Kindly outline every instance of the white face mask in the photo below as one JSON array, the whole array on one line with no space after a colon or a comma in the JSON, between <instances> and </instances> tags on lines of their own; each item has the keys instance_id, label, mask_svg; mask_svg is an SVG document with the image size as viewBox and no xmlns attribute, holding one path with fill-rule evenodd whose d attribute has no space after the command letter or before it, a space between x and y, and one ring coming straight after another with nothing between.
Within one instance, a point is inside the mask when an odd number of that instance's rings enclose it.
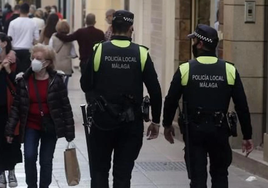
<instances>
[{"instance_id":1,"label":"white face mask","mask_svg":"<svg viewBox=\"0 0 268 188\"><path fill-rule=\"evenodd\" d=\"M55 9L51 9L51 13L55 13L57 11Z\"/></svg>"},{"instance_id":2,"label":"white face mask","mask_svg":"<svg viewBox=\"0 0 268 188\"><path fill-rule=\"evenodd\" d=\"M43 67L43 63L40 61L36 59L34 59L33 61L32 59L31 66L33 71L36 72L40 72L41 71Z\"/></svg>"}]
</instances>

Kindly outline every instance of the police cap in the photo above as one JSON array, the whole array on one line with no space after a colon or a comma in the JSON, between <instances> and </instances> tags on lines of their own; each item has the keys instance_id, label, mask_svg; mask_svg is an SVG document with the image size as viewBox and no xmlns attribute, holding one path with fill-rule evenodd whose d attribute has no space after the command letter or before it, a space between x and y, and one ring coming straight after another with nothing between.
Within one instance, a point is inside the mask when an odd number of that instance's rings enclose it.
<instances>
[{"instance_id":1,"label":"police cap","mask_svg":"<svg viewBox=\"0 0 268 188\"><path fill-rule=\"evenodd\" d=\"M112 25L116 26L117 25L124 25L129 26L133 25L134 21L134 14L128 11L124 10L119 10L117 11L113 14L113 16Z\"/></svg>"},{"instance_id":2,"label":"police cap","mask_svg":"<svg viewBox=\"0 0 268 188\"><path fill-rule=\"evenodd\" d=\"M218 36L218 32L213 28L207 25L203 24L198 24L194 32L193 33L188 35L188 38L197 38L202 41L203 41L205 46L209 48L216 48L217 45L219 40Z\"/></svg>"}]
</instances>

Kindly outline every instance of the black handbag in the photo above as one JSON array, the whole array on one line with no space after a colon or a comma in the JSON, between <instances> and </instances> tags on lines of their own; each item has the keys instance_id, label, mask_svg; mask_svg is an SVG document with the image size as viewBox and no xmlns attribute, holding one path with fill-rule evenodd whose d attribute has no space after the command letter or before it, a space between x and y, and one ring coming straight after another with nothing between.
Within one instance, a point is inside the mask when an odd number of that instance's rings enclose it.
<instances>
[{"instance_id":1,"label":"black handbag","mask_svg":"<svg viewBox=\"0 0 268 188\"><path fill-rule=\"evenodd\" d=\"M41 100L38 90L36 81L35 76L33 76L34 86L35 92L37 97L39 108L40 113L41 117L41 131L51 135L55 135L56 137L55 125L53 121L53 120L50 115L46 115L44 114L41 102Z\"/></svg>"}]
</instances>

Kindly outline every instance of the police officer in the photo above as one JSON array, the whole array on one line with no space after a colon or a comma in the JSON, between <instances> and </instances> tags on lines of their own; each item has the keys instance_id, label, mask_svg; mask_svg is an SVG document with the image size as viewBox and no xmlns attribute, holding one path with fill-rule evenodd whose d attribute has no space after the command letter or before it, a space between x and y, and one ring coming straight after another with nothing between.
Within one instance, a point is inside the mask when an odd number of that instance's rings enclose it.
<instances>
[{"instance_id":1,"label":"police officer","mask_svg":"<svg viewBox=\"0 0 268 188\"><path fill-rule=\"evenodd\" d=\"M113 36L111 41L95 44L93 56L89 62L85 71L80 79L82 90L85 92L93 91L92 99L90 103L93 107L89 109L89 114L92 113L93 123L89 136L90 142L89 146L90 156L91 188L108 188L108 175L111 164L111 156L113 152L113 188L130 188L131 173L134 166L134 162L137 158L142 145L144 125L143 124L143 116L141 110L141 106L143 99L143 84L144 82L151 99L152 115L152 122L149 127L147 133L148 139L158 138L162 101L161 91L156 72L147 48L131 42L131 37L133 29L134 14L127 11L121 10L114 13L112 22Z\"/></svg>"},{"instance_id":2,"label":"police officer","mask_svg":"<svg viewBox=\"0 0 268 188\"><path fill-rule=\"evenodd\" d=\"M194 32L187 36L193 40L193 44L192 48L195 59L180 65L174 76L164 103L164 114L163 125L165 129L164 134L167 141L173 143L174 130L172 123L178 104L179 99L183 96L184 109L182 109L184 116L188 115L188 121L185 121L183 125L180 124L186 146L185 151L186 164L191 181L190 188L207 188L207 156L209 156L210 166L210 173L212 180L212 188L228 188L228 169L232 160L232 152L229 143L230 129L228 125L226 116L230 100L232 97L240 122L243 135L243 151L247 155L253 150L252 135L252 129L249 110L246 97L239 74L233 64L217 58L215 52L219 40L216 30L206 25L199 24ZM185 122L189 122L187 127L185 127Z\"/></svg>"}]
</instances>

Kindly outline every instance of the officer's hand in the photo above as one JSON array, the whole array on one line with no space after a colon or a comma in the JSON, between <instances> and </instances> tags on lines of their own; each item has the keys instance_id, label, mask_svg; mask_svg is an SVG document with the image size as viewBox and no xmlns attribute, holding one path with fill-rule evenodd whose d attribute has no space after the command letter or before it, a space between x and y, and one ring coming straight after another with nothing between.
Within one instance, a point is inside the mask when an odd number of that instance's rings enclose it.
<instances>
[{"instance_id":1,"label":"officer's hand","mask_svg":"<svg viewBox=\"0 0 268 188\"><path fill-rule=\"evenodd\" d=\"M159 133L159 131L160 125L152 122L148 128L147 131L147 138L148 136L147 140L157 139L156 138L158 137Z\"/></svg>"},{"instance_id":2,"label":"officer's hand","mask_svg":"<svg viewBox=\"0 0 268 188\"><path fill-rule=\"evenodd\" d=\"M166 140L172 144L174 144L174 138L173 138L175 135L175 131L173 126L169 126L171 127L165 127L164 130L164 135Z\"/></svg>"},{"instance_id":3,"label":"officer's hand","mask_svg":"<svg viewBox=\"0 0 268 188\"><path fill-rule=\"evenodd\" d=\"M250 138L250 140L243 140L242 147L242 151L243 153L246 152L246 155L244 156L248 157L248 156L253 150L254 144L253 146L253 142Z\"/></svg>"}]
</instances>

